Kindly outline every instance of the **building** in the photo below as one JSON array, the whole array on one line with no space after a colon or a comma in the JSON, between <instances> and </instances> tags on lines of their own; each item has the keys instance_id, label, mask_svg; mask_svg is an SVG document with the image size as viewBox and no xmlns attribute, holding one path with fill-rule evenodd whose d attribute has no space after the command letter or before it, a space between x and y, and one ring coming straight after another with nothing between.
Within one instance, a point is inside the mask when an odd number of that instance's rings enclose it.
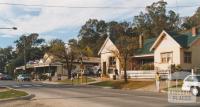
<instances>
[{"instance_id":1,"label":"building","mask_svg":"<svg viewBox=\"0 0 200 107\"><path fill-rule=\"evenodd\" d=\"M198 68L200 67L200 58L197 56L200 55L200 29L195 27L191 30L179 33L172 33L164 31L156 38L148 39L144 41L142 36L139 37L139 44L140 44L139 48L136 53L135 52L132 61L132 66L131 70L167 70L171 69L171 66L174 65L179 67L184 70L189 70L193 69ZM112 52L114 49L114 51L118 51L117 47L115 45L114 41L108 37L105 41L100 50L98 54L100 55L101 59L101 67L103 70L103 74L109 74L111 69L117 68L120 72L120 68L119 61Z\"/></svg>"},{"instance_id":2,"label":"building","mask_svg":"<svg viewBox=\"0 0 200 107\"><path fill-rule=\"evenodd\" d=\"M115 44L114 45L114 40L113 40L108 36L102 46L98 53L98 55L100 55L101 62L100 60L100 62L103 75L114 74L114 71L116 68L120 75L120 71L121 71L119 59L117 58L116 57L113 52L114 51L118 51L118 50Z\"/></svg>"},{"instance_id":3,"label":"building","mask_svg":"<svg viewBox=\"0 0 200 107\"><path fill-rule=\"evenodd\" d=\"M29 61L26 65L26 73L34 74L35 75L36 73L36 76L39 75L49 74L53 76L61 75L63 76L67 76L68 74L67 67L66 69L66 64L64 63L59 62L55 57L46 53L42 59L34 61ZM82 57L82 60L74 60L73 63L72 72L80 72L80 69L84 69L82 70L89 72L93 71L95 67L98 69L97 67L98 67L100 62L100 58L94 57ZM20 73L24 72L25 66L19 66L21 67L16 67L15 70L16 73Z\"/></svg>"}]
</instances>

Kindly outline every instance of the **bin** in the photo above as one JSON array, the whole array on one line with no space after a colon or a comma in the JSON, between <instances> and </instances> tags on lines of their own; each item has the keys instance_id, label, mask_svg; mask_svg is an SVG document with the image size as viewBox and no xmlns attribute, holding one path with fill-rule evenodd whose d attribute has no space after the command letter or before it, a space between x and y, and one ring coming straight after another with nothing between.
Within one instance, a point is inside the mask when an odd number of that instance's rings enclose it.
<instances>
[{"instance_id":1,"label":"bin","mask_svg":"<svg viewBox=\"0 0 200 107\"><path fill-rule=\"evenodd\" d=\"M113 75L113 80L116 80L116 75Z\"/></svg>"}]
</instances>

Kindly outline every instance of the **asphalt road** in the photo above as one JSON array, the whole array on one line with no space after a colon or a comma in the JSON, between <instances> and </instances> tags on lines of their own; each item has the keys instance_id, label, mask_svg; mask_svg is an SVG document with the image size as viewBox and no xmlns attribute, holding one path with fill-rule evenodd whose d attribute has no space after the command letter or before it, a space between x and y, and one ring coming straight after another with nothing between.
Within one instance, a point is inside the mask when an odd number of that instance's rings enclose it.
<instances>
[{"instance_id":1,"label":"asphalt road","mask_svg":"<svg viewBox=\"0 0 200 107\"><path fill-rule=\"evenodd\" d=\"M4 82L0 81L0 86L4 85L9 86L16 86L18 85L20 87L14 87L16 88L27 91L28 92L36 95L36 97L29 101L18 101L0 104L0 107L200 107L200 103L190 104L176 104L168 103L167 96L167 94L159 93L148 92L134 91L127 91L112 89L106 89L89 86L84 85L82 86L60 85L53 85L38 83L34 83L28 82L18 83L10 81ZM198 103L200 101L198 97L197 99Z\"/></svg>"}]
</instances>

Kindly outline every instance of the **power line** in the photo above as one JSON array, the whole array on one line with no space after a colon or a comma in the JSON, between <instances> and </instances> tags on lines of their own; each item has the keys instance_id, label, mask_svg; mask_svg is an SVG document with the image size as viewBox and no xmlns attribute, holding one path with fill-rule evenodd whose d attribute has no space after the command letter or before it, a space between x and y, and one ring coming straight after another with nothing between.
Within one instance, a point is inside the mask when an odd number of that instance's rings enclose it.
<instances>
[{"instance_id":1,"label":"power line","mask_svg":"<svg viewBox=\"0 0 200 107\"><path fill-rule=\"evenodd\" d=\"M57 8L69 8L74 9L72 8L76 9L80 9L78 8L83 9L97 8L102 9L131 9L142 8L146 8L146 6L132 6L128 7L116 6L74 6L58 5L32 5L28 4L16 3L0 3L0 5L6 5L17 6L32 7L42 7ZM195 4L191 5L181 5L171 6L167 6L167 8L182 8L191 7L195 7L200 6L200 4Z\"/></svg>"}]
</instances>

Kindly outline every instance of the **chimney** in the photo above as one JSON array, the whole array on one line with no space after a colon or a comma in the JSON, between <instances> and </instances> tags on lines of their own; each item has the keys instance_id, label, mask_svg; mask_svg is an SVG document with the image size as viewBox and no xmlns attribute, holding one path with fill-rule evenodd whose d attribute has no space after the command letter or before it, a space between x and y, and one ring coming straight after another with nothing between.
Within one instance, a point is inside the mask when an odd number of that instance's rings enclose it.
<instances>
[{"instance_id":1,"label":"chimney","mask_svg":"<svg viewBox=\"0 0 200 107\"><path fill-rule=\"evenodd\" d=\"M142 34L140 35L139 36L139 48L143 48L144 42L144 38Z\"/></svg>"},{"instance_id":2,"label":"chimney","mask_svg":"<svg viewBox=\"0 0 200 107\"><path fill-rule=\"evenodd\" d=\"M192 36L194 36L198 35L198 29L196 27L192 27Z\"/></svg>"}]
</instances>

